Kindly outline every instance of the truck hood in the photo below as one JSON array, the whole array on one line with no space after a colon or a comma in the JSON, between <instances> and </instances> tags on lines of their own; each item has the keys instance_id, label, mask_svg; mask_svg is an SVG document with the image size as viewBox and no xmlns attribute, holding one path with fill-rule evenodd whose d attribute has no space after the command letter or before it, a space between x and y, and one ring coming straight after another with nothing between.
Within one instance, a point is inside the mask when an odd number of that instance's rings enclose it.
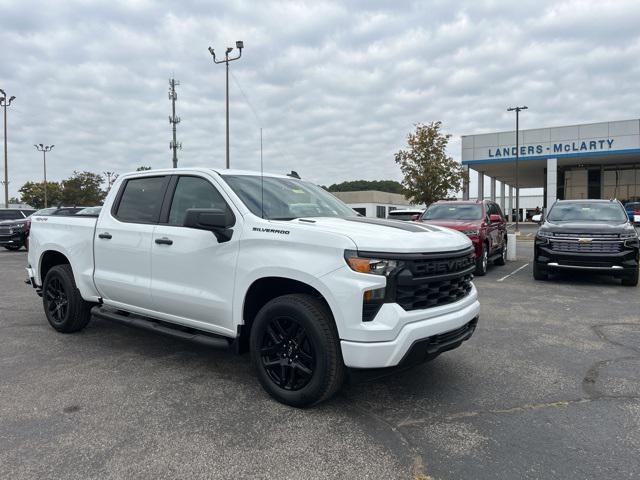
<instances>
[{"instance_id":1,"label":"truck hood","mask_svg":"<svg viewBox=\"0 0 640 480\"><path fill-rule=\"evenodd\" d=\"M437 226L427 225L421 223L358 217L341 218L337 217L314 217L294 220L290 222L308 229L314 229L343 235L351 239L360 251L399 253L437 252L456 251L471 246L471 242L467 236L458 232Z\"/></svg>"},{"instance_id":2,"label":"truck hood","mask_svg":"<svg viewBox=\"0 0 640 480\"><path fill-rule=\"evenodd\" d=\"M628 231L633 231L633 227L628 224L617 221L613 222L598 222L594 221L588 222L555 222L547 221L540 229L551 232L566 233L609 233L613 234L618 233L622 233Z\"/></svg>"}]
</instances>

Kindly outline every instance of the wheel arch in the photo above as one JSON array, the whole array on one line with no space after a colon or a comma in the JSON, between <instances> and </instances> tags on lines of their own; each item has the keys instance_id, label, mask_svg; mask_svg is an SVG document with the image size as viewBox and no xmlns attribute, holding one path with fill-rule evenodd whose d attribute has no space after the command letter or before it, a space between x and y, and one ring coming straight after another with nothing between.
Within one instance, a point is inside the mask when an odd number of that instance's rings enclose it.
<instances>
[{"instance_id":1,"label":"wheel arch","mask_svg":"<svg viewBox=\"0 0 640 480\"><path fill-rule=\"evenodd\" d=\"M332 317L332 320L335 324L335 317L332 309L330 303L322 292L310 284L303 281L283 276L267 276L256 279L252 282L245 294L242 306L242 317L243 323L239 325L239 352L244 352L248 350L248 344L249 336L253 322L259 310L271 300L278 297L289 294L307 294L321 300L326 306Z\"/></svg>"},{"instance_id":2,"label":"wheel arch","mask_svg":"<svg viewBox=\"0 0 640 480\"><path fill-rule=\"evenodd\" d=\"M43 284L47 274L53 267L58 265L65 264L69 264L73 272L73 267L67 256L60 252L55 250L47 250L42 253L40 258L38 271L40 278L41 283ZM75 278L75 271L74 276Z\"/></svg>"}]
</instances>

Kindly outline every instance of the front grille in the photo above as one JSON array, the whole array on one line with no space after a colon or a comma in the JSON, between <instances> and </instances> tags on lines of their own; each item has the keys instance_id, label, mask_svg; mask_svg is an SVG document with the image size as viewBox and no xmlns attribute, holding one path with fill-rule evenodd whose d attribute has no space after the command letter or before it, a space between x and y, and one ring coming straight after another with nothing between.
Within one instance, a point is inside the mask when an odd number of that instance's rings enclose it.
<instances>
[{"instance_id":1,"label":"front grille","mask_svg":"<svg viewBox=\"0 0 640 480\"><path fill-rule=\"evenodd\" d=\"M557 232L553 234L554 238L574 238L572 239L581 238L606 239L619 239L619 235L615 233L569 233Z\"/></svg>"},{"instance_id":2,"label":"front grille","mask_svg":"<svg viewBox=\"0 0 640 480\"><path fill-rule=\"evenodd\" d=\"M578 241L560 240L552 240L551 247L553 251L571 253L617 253L623 251L623 242L601 241L595 241L584 243Z\"/></svg>"},{"instance_id":3,"label":"front grille","mask_svg":"<svg viewBox=\"0 0 640 480\"><path fill-rule=\"evenodd\" d=\"M10 235L12 233L10 228L6 228L6 227L4 228L0 228L0 235Z\"/></svg>"},{"instance_id":4,"label":"front grille","mask_svg":"<svg viewBox=\"0 0 640 480\"><path fill-rule=\"evenodd\" d=\"M406 311L429 308L453 303L460 300L469 294L472 288L473 271L475 267L475 259L471 252L467 251L454 256L435 258L413 259L405 262L405 267L396 277L396 302Z\"/></svg>"}]
</instances>

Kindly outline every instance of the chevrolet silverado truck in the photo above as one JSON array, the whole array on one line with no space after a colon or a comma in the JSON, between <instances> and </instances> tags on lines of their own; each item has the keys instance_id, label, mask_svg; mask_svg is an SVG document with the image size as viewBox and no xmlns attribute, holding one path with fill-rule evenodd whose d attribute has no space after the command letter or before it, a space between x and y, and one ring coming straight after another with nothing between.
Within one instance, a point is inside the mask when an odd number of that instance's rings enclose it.
<instances>
[{"instance_id":1,"label":"chevrolet silverado truck","mask_svg":"<svg viewBox=\"0 0 640 480\"><path fill-rule=\"evenodd\" d=\"M76 216L33 216L27 270L30 283L42 297L44 311L49 324L60 333L80 332L93 316L180 337L214 347L229 347L240 353L249 352L262 387L279 402L299 407L315 404L334 395L351 371L402 367L428 360L467 341L475 330L480 308L472 278L475 265L473 247L466 235L444 228L389 220L365 218L316 185L300 179L242 171L197 168L138 172L120 176L108 195L98 217Z\"/></svg>"}]
</instances>

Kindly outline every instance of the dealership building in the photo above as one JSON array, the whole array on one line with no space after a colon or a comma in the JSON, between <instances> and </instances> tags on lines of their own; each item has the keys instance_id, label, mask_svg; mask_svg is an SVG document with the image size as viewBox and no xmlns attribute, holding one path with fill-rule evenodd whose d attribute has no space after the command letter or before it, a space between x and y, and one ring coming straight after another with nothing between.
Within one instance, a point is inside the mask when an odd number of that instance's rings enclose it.
<instances>
[{"instance_id":1,"label":"dealership building","mask_svg":"<svg viewBox=\"0 0 640 480\"><path fill-rule=\"evenodd\" d=\"M544 208L550 207L557 199L616 198L623 202L640 199L640 119L523 130L519 131L519 154L516 184L516 142L515 131L462 136L462 164L467 171L474 170L477 174L477 198L489 198L500 203L505 212L512 212L515 207L515 184L522 188L542 188L544 193L542 199ZM469 199L469 182L464 185L463 198ZM485 191L485 177L489 179L489 189Z\"/></svg>"}]
</instances>

